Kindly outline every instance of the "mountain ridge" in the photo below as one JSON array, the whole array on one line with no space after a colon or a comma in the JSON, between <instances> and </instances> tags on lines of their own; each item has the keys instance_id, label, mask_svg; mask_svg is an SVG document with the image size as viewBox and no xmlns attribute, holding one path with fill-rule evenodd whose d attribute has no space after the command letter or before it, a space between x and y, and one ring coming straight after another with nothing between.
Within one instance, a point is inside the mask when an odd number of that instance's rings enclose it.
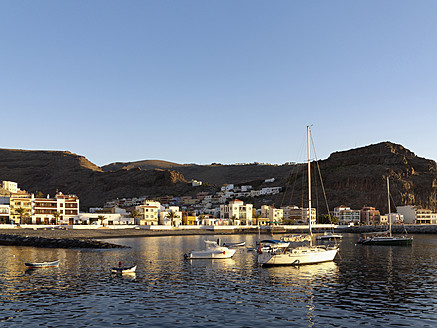
<instances>
[{"instance_id":1,"label":"mountain ridge","mask_svg":"<svg viewBox=\"0 0 437 328\"><path fill-rule=\"evenodd\" d=\"M154 197L168 194L176 196L187 194L194 195L200 191L216 192L222 184L250 184L257 188L273 186L282 186L284 192L276 196L245 199L259 206L266 203L277 207L294 204L301 205L301 197L306 193L306 173L291 173L305 168L304 164L282 165L246 164L213 165L181 164L157 160L148 160L132 162L118 162L99 167L82 156L66 151L45 151L0 149L0 175L3 180L17 181L20 187L31 192L41 191L52 194L57 190L78 195L83 209L92 206L102 206L105 201L117 198L145 196ZM385 181L386 176L390 177L391 190L395 205L420 205L434 210L437 203L437 173L435 161L419 157L401 145L387 141L379 143L333 153L327 158L318 162L330 208L343 205L358 209L365 205L373 206L383 211L387 208L387 199ZM194 188L187 182L193 179L203 181L207 186ZM323 192L319 184L313 188L320 196ZM265 179L275 178L274 183L266 183Z\"/></svg>"}]
</instances>

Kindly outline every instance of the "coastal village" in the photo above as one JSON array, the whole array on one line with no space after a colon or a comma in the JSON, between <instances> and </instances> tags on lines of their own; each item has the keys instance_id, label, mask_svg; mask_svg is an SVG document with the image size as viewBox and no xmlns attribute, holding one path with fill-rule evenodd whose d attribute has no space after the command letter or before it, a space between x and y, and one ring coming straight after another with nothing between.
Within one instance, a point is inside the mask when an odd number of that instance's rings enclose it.
<instances>
[{"instance_id":1,"label":"coastal village","mask_svg":"<svg viewBox=\"0 0 437 328\"><path fill-rule=\"evenodd\" d=\"M65 195L59 191L54 196L39 194L35 195L20 189L17 182L3 180L0 190L0 223L4 226L62 226L66 228L91 227L126 228L134 226L139 229L170 229L174 227L186 228L252 226L278 226L308 224L309 216L313 225L320 223L330 223L340 226L373 225L387 225L390 219L393 224L437 224L437 214L427 209L412 205L397 207L397 213L382 214L375 207L364 206L360 209L353 209L344 205L335 207L330 213L331 222L321 222L316 209L311 207L311 216L308 209L296 206L287 206L279 208L264 204L258 209L251 204L243 202L238 198L257 197L281 192L281 187L263 188L255 191L250 185L238 186L227 184L221 187L220 191L214 194L199 192L196 197L188 196L175 197L171 196L160 197L153 199L146 197L114 199L105 203L103 207L90 208L86 213L80 211L79 198L75 195ZM200 186L203 182L192 180L192 186ZM273 182L275 179L268 179L264 182Z\"/></svg>"}]
</instances>

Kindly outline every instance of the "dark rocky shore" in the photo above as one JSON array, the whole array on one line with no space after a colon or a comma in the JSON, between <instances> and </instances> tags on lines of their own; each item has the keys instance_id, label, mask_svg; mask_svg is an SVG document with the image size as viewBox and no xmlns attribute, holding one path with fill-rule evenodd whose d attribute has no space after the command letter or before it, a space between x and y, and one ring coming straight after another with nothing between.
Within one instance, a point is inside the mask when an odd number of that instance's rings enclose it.
<instances>
[{"instance_id":1,"label":"dark rocky shore","mask_svg":"<svg viewBox=\"0 0 437 328\"><path fill-rule=\"evenodd\" d=\"M42 232L26 229L22 229L19 231L7 229L0 232L0 245L13 246L25 246L49 248L87 248L100 249L123 248L127 248L125 246L104 242L92 239L85 239L77 237L73 238L66 238L55 233L42 234L45 235L44 237L34 232Z\"/></svg>"}]
</instances>

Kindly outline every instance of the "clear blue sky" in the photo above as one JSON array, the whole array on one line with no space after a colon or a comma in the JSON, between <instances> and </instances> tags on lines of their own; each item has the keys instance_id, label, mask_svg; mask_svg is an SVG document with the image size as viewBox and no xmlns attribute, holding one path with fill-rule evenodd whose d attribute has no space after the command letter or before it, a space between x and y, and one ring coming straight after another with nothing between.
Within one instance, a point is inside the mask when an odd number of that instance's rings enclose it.
<instances>
[{"instance_id":1,"label":"clear blue sky","mask_svg":"<svg viewBox=\"0 0 437 328\"><path fill-rule=\"evenodd\" d=\"M84 156L97 165L104 165L112 162L158 159L182 163L212 163L263 162L280 163L294 160L305 139L305 126L311 124L318 157L327 158L330 153L385 141L399 143L422 157L437 160L437 18L437 1L348 1L187 1L107 1L14 1L0 1L0 66L1 148L49 150L67 150Z\"/></svg>"}]
</instances>

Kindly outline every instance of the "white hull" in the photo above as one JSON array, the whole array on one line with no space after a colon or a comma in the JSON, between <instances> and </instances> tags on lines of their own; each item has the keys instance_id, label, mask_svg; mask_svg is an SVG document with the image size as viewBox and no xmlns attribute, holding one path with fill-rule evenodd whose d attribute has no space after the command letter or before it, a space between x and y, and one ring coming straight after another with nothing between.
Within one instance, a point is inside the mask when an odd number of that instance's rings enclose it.
<instances>
[{"instance_id":1,"label":"white hull","mask_svg":"<svg viewBox=\"0 0 437 328\"><path fill-rule=\"evenodd\" d=\"M314 246L310 247L303 246L288 250L285 252L271 251L273 252L263 252L258 255L258 263L263 266L276 265L296 265L313 264L331 261L333 261L338 251L338 248L328 248Z\"/></svg>"},{"instance_id":2,"label":"white hull","mask_svg":"<svg viewBox=\"0 0 437 328\"><path fill-rule=\"evenodd\" d=\"M132 266L134 267L124 268L113 268L111 269L112 273L123 273L121 274L128 273L135 273L136 269L136 266Z\"/></svg>"},{"instance_id":3,"label":"white hull","mask_svg":"<svg viewBox=\"0 0 437 328\"><path fill-rule=\"evenodd\" d=\"M338 234L325 234L323 235L317 236L316 239L319 240L327 240L338 239L342 239L343 236Z\"/></svg>"},{"instance_id":4,"label":"white hull","mask_svg":"<svg viewBox=\"0 0 437 328\"><path fill-rule=\"evenodd\" d=\"M228 247L218 245L215 241L205 240L206 248L205 250L197 251L192 251L187 254L185 254L185 258L190 259L229 259L235 254L236 250L227 248Z\"/></svg>"}]
</instances>

